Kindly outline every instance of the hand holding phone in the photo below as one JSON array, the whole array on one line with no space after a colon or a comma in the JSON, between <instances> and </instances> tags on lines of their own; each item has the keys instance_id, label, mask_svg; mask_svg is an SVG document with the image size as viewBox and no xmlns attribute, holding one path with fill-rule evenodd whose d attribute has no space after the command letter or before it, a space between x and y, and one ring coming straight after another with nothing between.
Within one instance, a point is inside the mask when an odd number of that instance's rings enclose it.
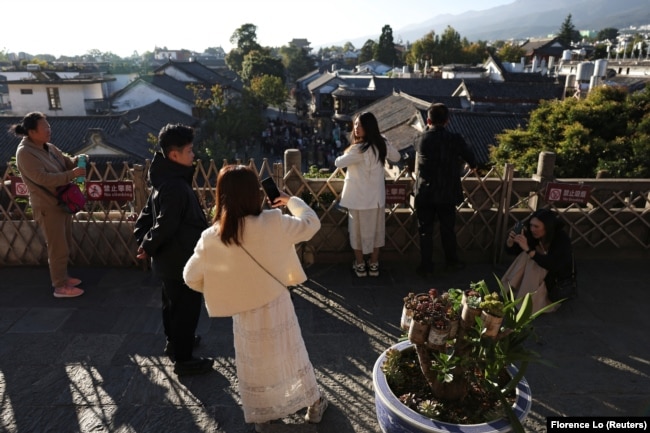
<instances>
[{"instance_id":1,"label":"hand holding phone","mask_svg":"<svg viewBox=\"0 0 650 433\"><path fill-rule=\"evenodd\" d=\"M271 177L267 177L261 181L262 187L270 202L274 203L277 198L280 197L280 192L275 183Z\"/></svg>"},{"instance_id":2,"label":"hand holding phone","mask_svg":"<svg viewBox=\"0 0 650 433\"><path fill-rule=\"evenodd\" d=\"M520 221L516 223L513 229L514 233L517 234L521 234L524 228L524 223Z\"/></svg>"}]
</instances>

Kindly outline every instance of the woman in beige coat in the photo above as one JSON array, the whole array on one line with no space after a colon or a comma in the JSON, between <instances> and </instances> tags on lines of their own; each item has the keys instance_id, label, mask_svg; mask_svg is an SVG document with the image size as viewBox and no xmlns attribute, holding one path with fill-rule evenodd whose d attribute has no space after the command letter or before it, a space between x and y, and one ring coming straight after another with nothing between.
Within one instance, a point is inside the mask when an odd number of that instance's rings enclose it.
<instances>
[{"instance_id":1,"label":"woman in beige coat","mask_svg":"<svg viewBox=\"0 0 650 433\"><path fill-rule=\"evenodd\" d=\"M68 275L68 263L72 246L72 215L66 212L59 206L56 194L56 188L65 185L80 176L85 176L86 168L76 167L78 156L72 157L66 156L53 144L49 142L51 138L51 127L45 115L39 112L32 112L25 115L21 123L13 125L10 130L17 136L23 136L16 153L16 162L21 175L29 190L29 198L35 220L43 232L47 246L48 262L54 297L61 298L68 298L80 296L85 292L77 287L82 281Z\"/></svg>"},{"instance_id":2,"label":"woman in beige coat","mask_svg":"<svg viewBox=\"0 0 650 433\"><path fill-rule=\"evenodd\" d=\"M307 279L296 253L295 244L309 239L320 229L320 222L314 211L299 198L282 193L273 203L273 207L286 206L292 215L283 214L279 209L261 210L262 195L258 178L254 171L244 166L225 166L219 173L217 181L217 203L212 227L204 231L192 256L185 266L183 276L188 287L203 293L209 315L213 317L232 316L238 383L246 423L256 423L256 430L261 431L263 423L290 415L309 405L305 418L307 422L319 423L328 402L318 389L313 368L308 356L287 286L300 284Z\"/></svg>"}]
</instances>

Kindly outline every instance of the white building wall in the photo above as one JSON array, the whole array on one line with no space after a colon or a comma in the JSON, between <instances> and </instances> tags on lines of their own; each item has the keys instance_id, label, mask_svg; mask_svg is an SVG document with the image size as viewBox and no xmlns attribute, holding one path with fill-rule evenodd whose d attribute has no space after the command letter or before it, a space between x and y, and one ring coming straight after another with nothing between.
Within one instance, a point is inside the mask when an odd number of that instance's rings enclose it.
<instances>
[{"instance_id":1,"label":"white building wall","mask_svg":"<svg viewBox=\"0 0 650 433\"><path fill-rule=\"evenodd\" d=\"M24 84L8 84L9 96L12 106L12 114L22 116L33 111L40 111L49 116L86 116L83 85L67 85L26 83ZM48 87L55 87L59 89L59 95L61 106L61 110L50 110L46 88ZM31 89L33 94L22 94L21 89Z\"/></svg>"},{"instance_id":2,"label":"white building wall","mask_svg":"<svg viewBox=\"0 0 650 433\"><path fill-rule=\"evenodd\" d=\"M103 92L102 83L92 83L94 84L82 85L84 99L104 99L104 94Z\"/></svg>"},{"instance_id":3,"label":"white building wall","mask_svg":"<svg viewBox=\"0 0 650 433\"><path fill-rule=\"evenodd\" d=\"M105 83L106 91L109 97L128 86L131 83L136 80L140 76L136 73L131 73L129 74L113 74L105 76L108 78L115 78L115 81L109 81Z\"/></svg>"},{"instance_id":4,"label":"white building wall","mask_svg":"<svg viewBox=\"0 0 650 433\"><path fill-rule=\"evenodd\" d=\"M113 100L113 105L115 110L122 111L130 110L144 106L159 100L164 103L188 115L192 115L192 106L186 102L170 94L148 85L149 84L143 82L134 86L118 97Z\"/></svg>"},{"instance_id":5,"label":"white building wall","mask_svg":"<svg viewBox=\"0 0 650 433\"><path fill-rule=\"evenodd\" d=\"M184 82L198 82L196 81L198 80L191 76L176 68L170 66L170 67L165 68L164 71L165 75L172 77L179 81Z\"/></svg>"}]
</instances>

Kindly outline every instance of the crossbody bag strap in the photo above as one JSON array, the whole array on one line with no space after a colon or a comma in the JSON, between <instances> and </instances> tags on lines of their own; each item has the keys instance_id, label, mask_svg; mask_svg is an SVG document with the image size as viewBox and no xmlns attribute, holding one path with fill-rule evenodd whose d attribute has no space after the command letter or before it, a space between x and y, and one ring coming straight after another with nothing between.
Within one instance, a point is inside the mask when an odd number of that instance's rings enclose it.
<instances>
[{"instance_id":1,"label":"crossbody bag strap","mask_svg":"<svg viewBox=\"0 0 650 433\"><path fill-rule=\"evenodd\" d=\"M21 173L21 177L25 178L40 188L48 194L52 196L58 200L58 195L54 194L48 189L32 180L27 176L23 173ZM57 156L52 154L49 149L49 143L48 146L48 155L56 161L58 165L62 167L63 171L67 171L65 166ZM39 155L36 153L36 150L28 146L24 147L33 155L39 159Z\"/></svg>"},{"instance_id":2,"label":"crossbody bag strap","mask_svg":"<svg viewBox=\"0 0 650 433\"><path fill-rule=\"evenodd\" d=\"M239 245L245 253L262 269L270 276L280 284L284 287L287 288L287 286L269 271L256 259L249 252L243 245Z\"/></svg>"},{"instance_id":3,"label":"crossbody bag strap","mask_svg":"<svg viewBox=\"0 0 650 433\"><path fill-rule=\"evenodd\" d=\"M51 196L52 196L58 200L58 197L54 194L48 189L41 185L35 182L28 177L22 173L21 172L21 177L25 178L44 191Z\"/></svg>"}]
</instances>

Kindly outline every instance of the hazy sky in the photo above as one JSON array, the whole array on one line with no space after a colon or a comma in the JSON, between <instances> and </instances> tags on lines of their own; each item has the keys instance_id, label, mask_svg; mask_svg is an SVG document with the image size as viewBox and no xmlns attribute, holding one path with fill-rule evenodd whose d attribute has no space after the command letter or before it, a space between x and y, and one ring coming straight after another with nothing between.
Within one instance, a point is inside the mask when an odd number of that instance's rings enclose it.
<instances>
[{"instance_id":1,"label":"hazy sky","mask_svg":"<svg viewBox=\"0 0 650 433\"><path fill-rule=\"evenodd\" d=\"M264 46L283 46L294 38L307 38L313 48L337 42L361 38L377 40L384 25L390 25L396 40L401 28L420 23L440 14L457 14L470 10L481 10L512 3L516 0L332 0L324 2L309 0L185 0L181 1L123 0L104 1L86 0L34 0L29 2L13 2L16 7L5 7L0 32L0 49L9 52L25 52L30 54L81 55L92 49L113 53L123 57L154 50L156 46L171 49L187 49L201 52L208 47L222 46L228 52L232 47L229 40L234 31L243 24L250 23L257 26L257 41Z\"/></svg>"}]
</instances>

